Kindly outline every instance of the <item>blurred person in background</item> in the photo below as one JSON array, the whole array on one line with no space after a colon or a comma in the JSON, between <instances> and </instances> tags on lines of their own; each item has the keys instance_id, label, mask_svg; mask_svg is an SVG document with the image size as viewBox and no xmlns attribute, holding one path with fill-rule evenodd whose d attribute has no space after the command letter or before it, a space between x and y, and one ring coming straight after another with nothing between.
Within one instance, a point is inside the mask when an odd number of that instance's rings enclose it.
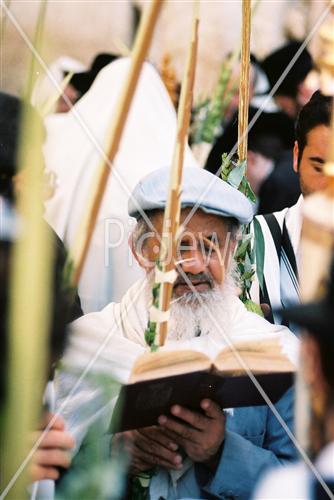
<instances>
[{"instance_id":1,"label":"blurred person in background","mask_svg":"<svg viewBox=\"0 0 334 500\"><path fill-rule=\"evenodd\" d=\"M30 177L29 172L29 165L25 165L23 168L19 169L17 162L21 129L21 119L23 112L23 102L14 96L0 92L0 194L8 203L15 204L16 193L20 190L29 188ZM54 231L49 226L54 242L56 258L55 263L59 281L61 281L61 277L67 257L67 251L65 247ZM80 300L77 294L75 294L75 300L71 308L70 315L67 321L72 321L82 315ZM48 198L53 192L52 178L46 171L44 181L45 182L44 191L45 198ZM44 125L37 112L30 108L30 112L34 114L34 122L41 130L41 134L45 136ZM42 150L40 154L42 157Z\"/></svg>"},{"instance_id":2,"label":"blurred person in background","mask_svg":"<svg viewBox=\"0 0 334 500\"><path fill-rule=\"evenodd\" d=\"M150 64L145 62L143 66L119 148L109 177L79 284L79 293L84 313L99 311L111 301L119 301L126 291L142 274L140 267L134 259L128 246L128 239L134 223L127 213L128 198L135 184L148 173L171 161L175 144L177 122L175 109L159 74ZM89 90L76 104L73 110L63 115L51 115L46 118L47 138L44 146L45 160L48 171L53 172L57 179L55 191L46 202L46 219L67 247L72 248L77 242L78 230L95 182L96 171L105 159L103 153L108 154L110 128L130 64L130 58L118 58L103 68L98 74ZM196 161L187 146L185 161L188 165L197 165ZM83 128L81 119L86 124Z\"/></svg>"},{"instance_id":3,"label":"blurred person in background","mask_svg":"<svg viewBox=\"0 0 334 500\"><path fill-rule=\"evenodd\" d=\"M326 292L320 300L294 307L283 312L284 317L303 328L301 353L303 376L309 390L311 402L312 424L310 429L311 443L313 450L313 461L317 471L325 482L329 490L334 495L334 371L333 367L334 351L334 259L333 259ZM282 469L270 472L259 485L255 495L255 499L275 498L286 499L298 498L308 500L317 500L330 498L307 464L301 461Z\"/></svg>"},{"instance_id":4,"label":"blurred person in background","mask_svg":"<svg viewBox=\"0 0 334 500\"><path fill-rule=\"evenodd\" d=\"M74 439L65 429L65 422L61 416L54 417L54 402L55 398L53 384L47 380L52 379L55 363L60 359L66 343L66 320L68 316L70 304L70 298L64 295L56 270L54 268L53 279L53 290L48 348L47 373L45 373L45 381L46 389L40 409L40 429L27 438L32 446L36 442L44 428L54 419L53 423L34 453L28 465L29 475L32 483L31 492L34 498L53 498L54 482L59 476L59 467L63 469L69 467L71 462L70 451L75 445ZM10 203L0 196L0 279L1 285L0 298L0 421L3 425L6 408L8 377L9 335L8 322L9 300L12 257L15 241L19 238L18 217ZM0 449L3 445L0 437Z\"/></svg>"},{"instance_id":5,"label":"blurred person in background","mask_svg":"<svg viewBox=\"0 0 334 500\"><path fill-rule=\"evenodd\" d=\"M48 74L42 75L36 81L33 91L31 101L33 106L40 110L42 110L58 92L55 86L55 83L61 86L64 80L69 73L82 72L85 70L85 66L77 60L67 56L63 56L53 62L48 69ZM76 87L69 82L65 86L63 93L73 106L80 97L80 94ZM65 101L62 95L53 103L49 112L54 113L65 113L69 111L71 106Z\"/></svg>"},{"instance_id":6,"label":"blurred person in background","mask_svg":"<svg viewBox=\"0 0 334 500\"><path fill-rule=\"evenodd\" d=\"M81 98L90 88L98 74L103 68L117 59L118 57L117 55L109 53L101 53L96 55L90 66L87 70L83 71L79 71L72 75L69 84L77 91L79 98Z\"/></svg>"},{"instance_id":7,"label":"blurred person in background","mask_svg":"<svg viewBox=\"0 0 334 500\"><path fill-rule=\"evenodd\" d=\"M18 174L17 158L21 133L21 120L23 109L23 103L17 98L8 94L0 93L0 219L0 280L1 284L0 305L1 363L1 414L4 410L6 401L6 376L8 353L8 314L11 264L12 250L16 239L20 237L20 227L25 224L15 209L15 190L18 184L21 189L29 189L29 169L28 165ZM64 349L66 341L66 323L82 315L79 298L75 294L74 303L71 294L64 291L63 286L62 273L66 258L66 251L61 241L49 227L52 233L55 249L52 282L52 301L47 366L49 371L45 375L46 390L43 403L41 400L41 429L45 428L54 416L54 388L52 383L54 368ZM65 431L65 424L63 419L58 415L34 454L29 465L30 476L32 481L43 481L33 486L33 495L53 495L54 485L53 481L59 477L58 467L67 468L71 461L69 451L74 447L74 441L71 435ZM44 127L36 115L35 126ZM38 439L38 431L33 436L33 443ZM21 180L15 183L16 175L21 175Z\"/></svg>"},{"instance_id":8,"label":"blurred person in background","mask_svg":"<svg viewBox=\"0 0 334 500\"><path fill-rule=\"evenodd\" d=\"M285 112L292 120L296 119L300 110L309 100L317 87L314 87L314 81L309 78L314 67L311 55L306 48L302 48L302 42L293 41L286 44L270 54L260 63L263 70L268 78L270 86L269 90L272 91L277 82L299 50L302 51L291 67L281 83L275 91L273 96L278 108Z\"/></svg>"},{"instance_id":9,"label":"blurred person in background","mask_svg":"<svg viewBox=\"0 0 334 500\"><path fill-rule=\"evenodd\" d=\"M274 310L282 309L299 302L299 288L298 279L300 263L300 246L304 197L315 192L325 190L329 184L329 177L324 174L323 169L329 154L330 145L332 140L330 127L332 110L332 97L323 95L319 90L313 94L308 103L301 109L296 123L295 142L293 153L293 162L291 166L298 176L301 194L297 202L293 206L274 213L256 216L264 239L264 263L262 271L264 276L264 283L261 291L257 279L253 280L252 289L253 300L262 304L268 304L271 310L267 318L272 322L282 323L282 316ZM270 194L274 198L278 193L273 189Z\"/></svg>"},{"instance_id":10,"label":"blurred person in background","mask_svg":"<svg viewBox=\"0 0 334 500\"><path fill-rule=\"evenodd\" d=\"M291 168L294 139L294 131L292 121L283 113L267 113L263 112L259 116L250 129L248 135L247 176L254 193L258 196L260 206L261 200L262 186L266 180L276 168L280 168L281 162L287 157L289 164L289 172L291 174L287 180L287 186L297 184L296 194L292 191L291 197L286 193L276 193L275 199L284 194L284 200L288 199L290 205L294 204L300 195L298 178ZM205 168L211 172L216 174L221 164L223 152L228 153L237 146L238 138L238 117L236 113L229 124L226 128L224 132L217 140L208 158ZM249 110L249 122L251 122L258 110L252 107ZM282 208L289 205L285 203ZM291 189L287 189L289 194Z\"/></svg>"},{"instance_id":11,"label":"blurred person in background","mask_svg":"<svg viewBox=\"0 0 334 500\"><path fill-rule=\"evenodd\" d=\"M261 108L264 112L271 113L277 112L280 108L276 104L273 99L269 96L270 86L268 78L260 63L252 53L250 57L249 90L250 106L257 109ZM241 68L240 65L240 61L237 59L234 64L225 92L225 94L232 91L231 99L224 114L222 124L222 130L232 122L238 110L239 104L239 84Z\"/></svg>"}]
</instances>

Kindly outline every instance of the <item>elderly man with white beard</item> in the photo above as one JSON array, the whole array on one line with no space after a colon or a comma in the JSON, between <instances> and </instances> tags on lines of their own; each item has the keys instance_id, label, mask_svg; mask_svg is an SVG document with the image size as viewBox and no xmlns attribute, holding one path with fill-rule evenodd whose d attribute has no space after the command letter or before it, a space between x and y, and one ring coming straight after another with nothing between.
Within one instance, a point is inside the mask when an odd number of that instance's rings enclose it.
<instances>
[{"instance_id":1,"label":"elderly man with white beard","mask_svg":"<svg viewBox=\"0 0 334 500\"><path fill-rule=\"evenodd\" d=\"M240 224L248 223L252 219L253 211L251 204L244 195L207 171L193 167L184 169L181 197L181 224L183 229L180 239L177 264L177 278L174 284L167 343L162 349L192 348L212 356L228 342L275 337L291 361L296 364L298 345L296 337L285 327L272 325L256 314L248 312L238 297L233 258ZM160 415L156 426L122 433L113 437L113 446L122 442L131 445L130 475L156 468L149 489L149 499L206 498L231 498L248 499L260 475L267 467L283 464L296 458L294 445L270 408L266 406L232 409L224 413L214 401L204 399L197 413L180 406L173 406L169 415ZM134 255L147 272L147 277L130 288L119 304L110 304L99 313L91 313L74 322L68 348L63 361L65 370L60 377L61 396L58 405L66 394L66 371L91 366L92 371L109 375L118 382L127 383L134 362L138 356L148 350L145 339L152 293L153 274L152 269L159 254L159 245L170 169L164 168L153 172L139 182L129 202L129 213L138 220L130 241ZM70 405L62 413L77 442L81 441L85 424L82 416L88 408L94 416L104 414L106 425L110 422L114 401L103 411L101 401L97 404L96 391L87 392L81 398L79 389ZM288 426L292 429L293 397L291 388L274 407Z\"/></svg>"}]
</instances>

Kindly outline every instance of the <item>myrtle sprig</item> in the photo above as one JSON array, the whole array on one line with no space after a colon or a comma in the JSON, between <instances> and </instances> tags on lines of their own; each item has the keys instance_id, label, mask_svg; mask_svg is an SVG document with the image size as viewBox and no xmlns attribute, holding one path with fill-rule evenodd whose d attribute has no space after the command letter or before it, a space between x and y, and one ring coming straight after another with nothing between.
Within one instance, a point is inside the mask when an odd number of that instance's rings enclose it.
<instances>
[{"instance_id":1,"label":"myrtle sprig","mask_svg":"<svg viewBox=\"0 0 334 500\"><path fill-rule=\"evenodd\" d=\"M63 270L61 283L63 292L66 293L74 292L75 290L72 283L72 278L74 271L74 262L72 258L68 255L65 262Z\"/></svg>"},{"instance_id":2,"label":"myrtle sprig","mask_svg":"<svg viewBox=\"0 0 334 500\"><path fill-rule=\"evenodd\" d=\"M222 155L221 178L233 187L237 189L245 195L252 203L256 203L256 197L247 179L246 174L247 164L247 160L241 161L236 161L226 153Z\"/></svg>"},{"instance_id":3,"label":"myrtle sprig","mask_svg":"<svg viewBox=\"0 0 334 500\"><path fill-rule=\"evenodd\" d=\"M152 353L158 350L157 335L157 323L153 321L149 318L147 327L145 333L145 340L147 344L150 348ZM157 308L159 307L160 283L155 282L152 287L152 306ZM155 264L156 268L161 271L162 267L158 259Z\"/></svg>"},{"instance_id":4,"label":"myrtle sprig","mask_svg":"<svg viewBox=\"0 0 334 500\"><path fill-rule=\"evenodd\" d=\"M250 290L255 273L255 257L256 249L252 245L252 239L250 231L250 224L246 224L242 226L242 235L237 247L234 257L237 263L237 267L238 271L241 290L240 299L245 305L247 309L262 316L262 312L260 306L251 300ZM224 153L222 157L222 165L221 176L223 180L241 192L252 202L256 203L256 197L247 179L246 175L247 161L234 161L228 154Z\"/></svg>"},{"instance_id":5,"label":"myrtle sprig","mask_svg":"<svg viewBox=\"0 0 334 500\"><path fill-rule=\"evenodd\" d=\"M221 132L221 124L226 110L229 105L234 94L237 88L237 83L229 84L231 79L232 71L232 62L235 56L234 54L224 61L222 65L219 79L211 99L209 98L203 99L193 108L193 120L190 135L190 140L192 144L208 143L212 144Z\"/></svg>"},{"instance_id":6,"label":"myrtle sprig","mask_svg":"<svg viewBox=\"0 0 334 500\"><path fill-rule=\"evenodd\" d=\"M147 500L149 497L149 488L151 479L155 472L153 468L150 470L139 474L132 479L131 486L131 498L134 500Z\"/></svg>"}]
</instances>

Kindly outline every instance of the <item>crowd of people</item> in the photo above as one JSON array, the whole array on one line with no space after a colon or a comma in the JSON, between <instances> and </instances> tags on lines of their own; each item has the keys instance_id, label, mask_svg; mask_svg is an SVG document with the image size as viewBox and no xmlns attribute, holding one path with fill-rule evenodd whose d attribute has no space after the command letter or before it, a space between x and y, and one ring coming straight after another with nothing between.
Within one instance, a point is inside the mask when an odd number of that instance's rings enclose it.
<instances>
[{"instance_id":1,"label":"crowd of people","mask_svg":"<svg viewBox=\"0 0 334 500\"><path fill-rule=\"evenodd\" d=\"M47 183L51 172L54 182L45 199L44 216L54 247L48 366L41 415L43 437L28 464L30 483L26 494L35 499L69 498L198 499L293 499L334 498L334 257L323 292L311 303L301 304L299 275L308 271L301 267L301 243L304 199L329 188L331 180L323 170L332 144L331 123L333 99L320 91L314 62L299 42L290 42L260 62L253 58L249 120L247 171L248 181L258 200L254 205L244 194L221 178L222 154L231 152L238 141L238 96L236 91L205 164L201 166L188 145L185 152L181 196L181 228L166 345L159 350L192 349L213 356L229 342L275 340L297 372L301 373L310 394L310 449L304 452L310 459L306 462L295 437L295 386L291 386L275 404L224 409L215 400L205 397L197 410L176 403L151 426L111 434L110 425L121 385L128 383L135 360L149 350L145 333L150 316L155 263L158 258L177 127L176 111L157 70L145 62L99 213L75 299L61 284L68 250L75 244L78 227L109 133L109 127L130 61L110 54L98 54L89 69L66 57L58 65L59 83L68 77L66 88L46 117L38 114L50 97L50 89L42 81L36 85L30 110L45 137L43 152ZM18 155L23 104L17 97L0 92L0 251L1 413L6 408L7 371L9 351L8 324L10 273L13 249L24 224L15 202L20 190L30 189L24 178L29 165L19 171ZM262 265L259 259L252 264L257 270L251 278L250 298L262 308L262 313L249 311L239 297L241 284L236 255L242 232L247 225L254 250L260 238L264 249ZM276 83L298 50L301 54L279 87Z\"/></svg>"}]
</instances>

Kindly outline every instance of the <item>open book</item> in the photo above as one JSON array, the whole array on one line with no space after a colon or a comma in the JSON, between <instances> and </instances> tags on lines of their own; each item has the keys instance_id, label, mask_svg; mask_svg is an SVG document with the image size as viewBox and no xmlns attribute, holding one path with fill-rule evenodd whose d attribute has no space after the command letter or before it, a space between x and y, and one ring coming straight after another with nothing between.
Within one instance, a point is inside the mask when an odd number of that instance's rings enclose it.
<instances>
[{"instance_id":1,"label":"open book","mask_svg":"<svg viewBox=\"0 0 334 500\"><path fill-rule=\"evenodd\" d=\"M199 351L187 350L179 350L171 351L163 350L153 353L146 353L139 357L133 367L129 383L122 387L111 423L111 432L118 432L157 424L158 417L163 414L168 414L171 406L177 404L200 411L200 401L204 398L209 398L220 404L222 408L262 405L266 404L258 389L249 375L250 370L260 385L272 402L276 403L292 384L295 367L283 352L279 340L270 338L269 340L236 342L233 349L227 346L220 351L214 360Z\"/></svg>"}]
</instances>

